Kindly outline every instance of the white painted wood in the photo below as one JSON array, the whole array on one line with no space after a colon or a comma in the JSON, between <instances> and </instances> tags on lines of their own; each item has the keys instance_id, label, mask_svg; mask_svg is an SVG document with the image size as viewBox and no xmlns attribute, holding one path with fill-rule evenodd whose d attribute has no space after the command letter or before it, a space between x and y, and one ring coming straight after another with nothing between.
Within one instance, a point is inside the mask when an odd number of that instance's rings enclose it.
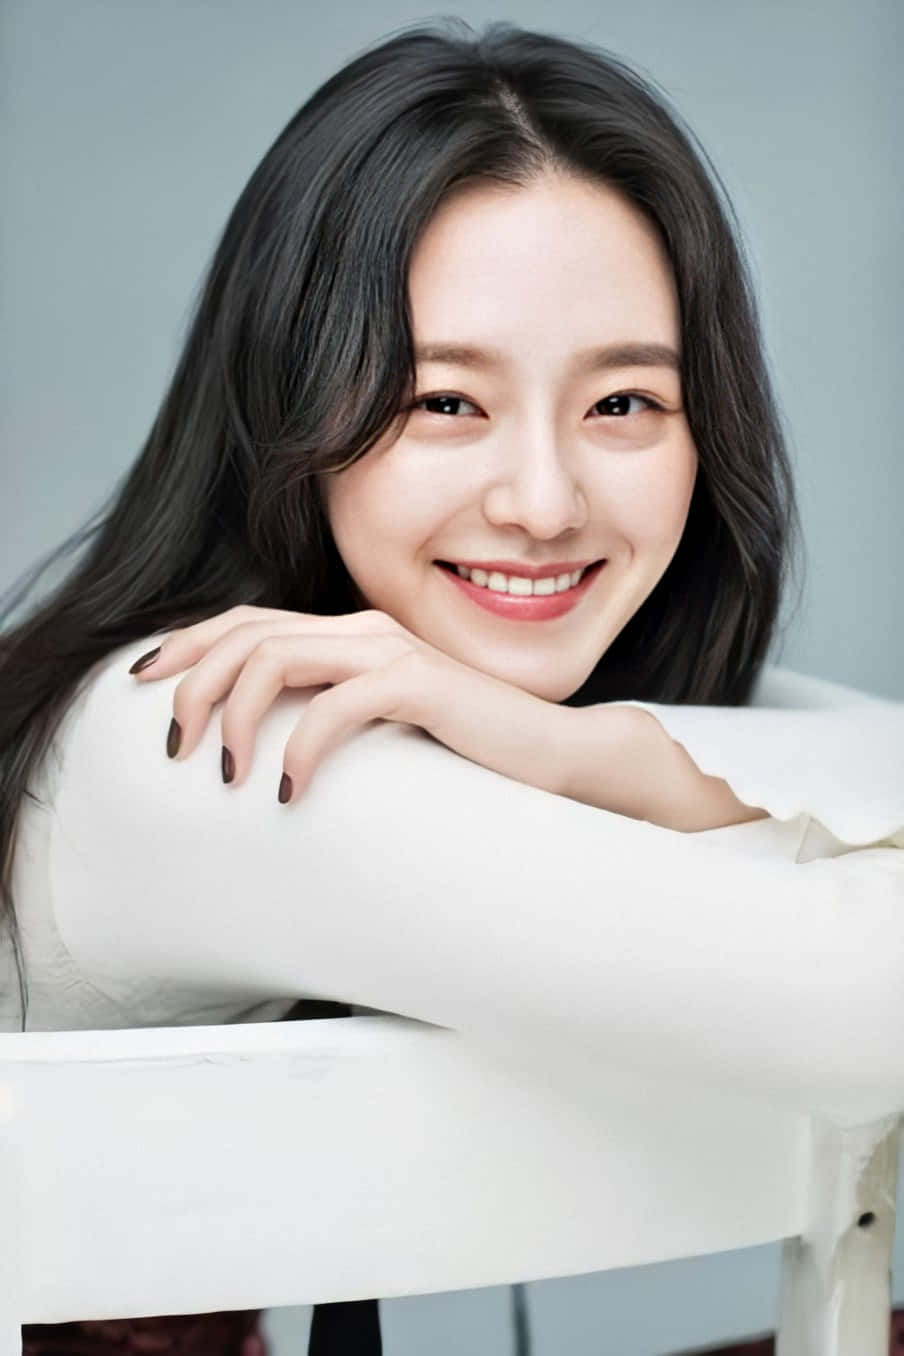
<instances>
[{"instance_id":1,"label":"white painted wood","mask_svg":"<svg viewBox=\"0 0 904 1356\"><path fill-rule=\"evenodd\" d=\"M40 1032L0 1036L0 1093L7 1107L1 1154L20 1156L19 1290L3 1296L4 1322L47 1322L287 1305L435 1292L582 1273L774 1241L798 1231L804 1221L809 1121L799 1113L684 1084L600 1067L582 1084L515 1067L476 1049L457 1033L391 1016L363 1016L328 1020L197 1028L67 1033Z\"/></svg>"},{"instance_id":2,"label":"white painted wood","mask_svg":"<svg viewBox=\"0 0 904 1356\"><path fill-rule=\"evenodd\" d=\"M813 1117L808 1216L802 1235L784 1241L782 1257L782 1287L776 1356L888 1356L891 1304L891 1262L894 1239L899 1151L904 1118L890 1117L870 1124L842 1129L819 1117Z\"/></svg>"},{"instance_id":3,"label":"white painted wood","mask_svg":"<svg viewBox=\"0 0 904 1356\"><path fill-rule=\"evenodd\" d=\"M590 1063L551 1075L477 1048L458 1033L395 1016L225 1026L0 1034L0 1356L20 1356L17 1324L271 1307L436 1292L564 1276L715 1252L806 1235L836 1261L795 1268L783 1318L781 1356L880 1356L878 1309L888 1312L887 1273L894 1213L893 1118L880 1126L839 1128L800 1112L674 1078L657 1078ZM826 1307L807 1297L826 1266L834 1268L838 1342L826 1346ZM851 1222L869 1208L878 1216L875 1233L851 1231Z\"/></svg>"}]
</instances>

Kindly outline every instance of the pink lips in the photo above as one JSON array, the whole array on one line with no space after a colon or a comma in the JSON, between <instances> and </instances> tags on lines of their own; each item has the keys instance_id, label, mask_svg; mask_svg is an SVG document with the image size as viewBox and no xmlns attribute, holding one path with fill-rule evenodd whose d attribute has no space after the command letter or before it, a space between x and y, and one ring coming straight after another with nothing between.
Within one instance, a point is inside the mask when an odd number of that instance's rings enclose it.
<instances>
[{"instance_id":1,"label":"pink lips","mask_svg":"<svg viewBox=\"0 0 904 1356\"><path fill-rule=\"evenodd\" d=\"M459 575L456 571L437 566L450 582L474 603L495 614L512 620L535 621L554 619L570 611L580 600L588 590L606 562L601 561L587 569L577 585L562 592L549 595L523 596L497 592L474 584Z\"/></svg>"}]
</instances>

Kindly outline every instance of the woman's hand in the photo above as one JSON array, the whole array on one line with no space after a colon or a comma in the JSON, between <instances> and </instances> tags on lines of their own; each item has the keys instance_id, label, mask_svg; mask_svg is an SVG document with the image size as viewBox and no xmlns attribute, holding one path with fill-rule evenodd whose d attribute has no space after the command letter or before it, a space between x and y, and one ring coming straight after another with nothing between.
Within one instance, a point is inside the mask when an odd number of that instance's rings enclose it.
<instances>
[{"instance_id":1,"label":"woman's hand","mask_svg":"<svg viewBox=\"0 0 904 1356\"><path fill-rule=\"evenodd\" d=\"M463 664L413 635L387 614L372 610L331 617L244 605L168 635L152 661L145 655L131 668L140 682L190 670L175 688L167 751L171 757L187 757L199 743L215 703L227 699L221 716L223 780L240 786L251 766L257 725L283 688L317 688L286 745L278 797L283 804L304 791L319 764L339 742L375 718L416 725L459 754L504 776L599 808L683 831L697 831L764 817L767 811L740 803L725 782L704 774L647 711L614 703L585 708L563 707Z\"/></svg>"},{"instance_id":2,"label":"woman's hand","mask_svg":"<svg viewBox=\"0 0 904 1356\"><path fill-rule=\"evenodd\" d=\"M339 742L370 721L380 719L417 725L458 754L508 777L557 794L569 794L578 710L552 703L461 663L413 635L384 612L366 611L331 617L243 605L166 636L157 658L135 674L138 681L149 681L190 670L173 691L174 720L166 748L171 756L187 757L197 746L215 704L226 698L221 718L223 779L240 786L251 765L257 727L265 712L284 688L320 688L306 707L286 745L279 799L284 802L303 792L319 764ZM613 708L608 714L613 735L621 736L638 714L630 708ZM619 807L619 767L611 766L612 809Z\"/></svg>"}]
</instances>

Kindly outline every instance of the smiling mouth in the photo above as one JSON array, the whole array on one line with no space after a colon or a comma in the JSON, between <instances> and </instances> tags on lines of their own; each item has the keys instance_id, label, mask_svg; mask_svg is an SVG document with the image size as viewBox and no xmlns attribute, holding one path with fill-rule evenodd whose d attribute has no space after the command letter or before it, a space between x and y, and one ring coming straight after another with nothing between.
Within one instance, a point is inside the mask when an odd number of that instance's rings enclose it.
<instances>
[{"instance_id":1,"label":"smiling mouth","mask_svg":"<svg viewBox=\"0 0 904 1356\"><path fill-rule=\"evenodd\" d=\"M475 587L501 596L518 597L547 597L571 591L575 588L591 573L595 573L606 562L603 558L574 571L552 574L536 580L515 574L508 575L498 571L473 569L438 559L434 562L438 567L465 580ZM511 587L512 581L517 587Z\"/></svg>"}]
</instances>

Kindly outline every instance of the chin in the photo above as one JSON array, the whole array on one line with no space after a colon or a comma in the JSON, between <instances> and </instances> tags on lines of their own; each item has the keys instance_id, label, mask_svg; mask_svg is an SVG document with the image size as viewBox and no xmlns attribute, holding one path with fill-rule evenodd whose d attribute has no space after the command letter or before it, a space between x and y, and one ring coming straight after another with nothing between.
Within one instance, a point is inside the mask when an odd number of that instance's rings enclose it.
<instances>
[{"instance_id":1,"label":"chin","mask_svg":"<svg viewBox=\"0 0 904 1356\"><path fill-rule=\"evenodd\" d=\"M508 677L503 674L498 674L502 679L541 699L558 704L563 702L583 685L587 678L564 683L561 675L531 678Z\"/></svg>"}]
</instances>

